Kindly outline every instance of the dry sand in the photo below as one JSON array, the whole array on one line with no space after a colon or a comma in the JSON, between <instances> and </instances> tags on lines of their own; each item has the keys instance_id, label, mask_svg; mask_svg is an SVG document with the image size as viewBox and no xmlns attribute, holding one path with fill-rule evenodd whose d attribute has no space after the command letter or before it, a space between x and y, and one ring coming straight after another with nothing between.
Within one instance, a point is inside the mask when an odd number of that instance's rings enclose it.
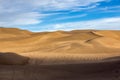
<instances>
[{"instance_id":1,"label":"dry sand","mask_svg":"<svg viewBox=\"0 0 120 80\"><path fill-rule=\"evenodd\" d=\"M120 31L106 30L75 30L67 32L67 31L44 32L32 32L15 28L0 28L0 51L2 55L0 55L0 60L1 58L0 65L0 80L119 80L120 78L120 56ZM6 54L2 52L10 52L12 54L3 55ZM25 61L26 63L23 62Z\"/></svg>"},{"instance_id":2,"label":"dry sand","mask_svg":"<svg viewBox=\"0 0 120 80\"><path fill-rule=\"evenodd\" d=\"M120 78L120 60L113 60L115 61L111 60L113 61L96 62L88 63L69 64L51 65L23 65L25 66L21 65L15 65L17 66L13 65L14 66L7 65L9 66L1 65L0 68L0 80L119 80Z\"/></svg>"}]
</instances>

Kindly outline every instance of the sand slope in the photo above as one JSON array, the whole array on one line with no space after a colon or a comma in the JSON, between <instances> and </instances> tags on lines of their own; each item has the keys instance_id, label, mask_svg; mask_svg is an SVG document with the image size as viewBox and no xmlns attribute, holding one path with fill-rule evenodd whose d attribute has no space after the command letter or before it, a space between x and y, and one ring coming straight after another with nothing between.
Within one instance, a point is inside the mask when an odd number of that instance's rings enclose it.
<instances>
[{"instance_id":1,"label":"sand slope","mask_svg":"<svg viewBox=\"0 0 120 80\"><path fill-rule=\"evenodd\" d=\"M120 31L104 30L82 30L64 31L46 32L31 32L26 30L22 30L15 28L0 28L0 44L3 46L0 46L0 51L3 52L13 52L27 56L33 58L43 58L47 56L51 59L51 57L49 56L53 56L52 60L53 59L55 59L59 57L59 59L66 57L69 55L73 55L71 56L76 57L83 56L87 57L85 55L89 56L93 55L95 59L99 57L100 59L105 56L106 57L119 56L120 54ZM89 58L93 59L92 57ZM68 57L72 58L70 56Z\"/></svg>"},{"instance_id":2,"label":"sand slope","mask_svg":"<svg viewBox=\"0 0 120 80\"><path fill-rule=\"evenodd\" d=\"M36 33L27 31L14 28L0 28L0 44L3 46L0 46L0 51L17 52L23 53L26 52L32 52L37 51L41 52L62 53L114 53L112 52L116 53L120 52L120 31L109 31L87 30L76 30L67 32L65 31L46 32L38 32Z\"/></svg>"}]
</instances>

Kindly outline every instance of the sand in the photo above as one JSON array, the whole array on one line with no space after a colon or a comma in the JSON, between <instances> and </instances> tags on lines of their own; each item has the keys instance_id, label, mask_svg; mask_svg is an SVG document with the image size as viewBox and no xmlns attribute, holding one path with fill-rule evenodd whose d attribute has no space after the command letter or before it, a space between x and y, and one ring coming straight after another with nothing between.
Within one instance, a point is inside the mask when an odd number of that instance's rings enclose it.
<instances>
[{"instance_id":1,"label":"sand","mask_svg":"<svg viewBox=\"0 0 120 80\"><path fill-rule=\"evenodd\" d=\"M110 30L82 30L64 31L44 32L31 32L26 30L22 30L15 28L0 28L0 45L1 43L0 50L0 60L1 58L0 65L0 80L119 80L120 78L120 56L120 31ZM5 54L6 52L10 52L10 54Z\"/></svg>"}]
</instances>

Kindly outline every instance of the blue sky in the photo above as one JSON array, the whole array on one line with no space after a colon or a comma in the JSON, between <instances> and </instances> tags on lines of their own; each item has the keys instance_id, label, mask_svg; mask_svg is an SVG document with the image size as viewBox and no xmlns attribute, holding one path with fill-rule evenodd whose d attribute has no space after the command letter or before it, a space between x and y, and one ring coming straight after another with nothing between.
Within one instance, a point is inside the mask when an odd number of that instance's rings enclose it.
<instances>
[{"instance_id":1,"label":"blue sky","mask_svg":"<svg viewBox=\"0 0 120 80\"><path fill-rule=\"evenodd\" d=\"M103 29L112 30L120 30L120 0L0 0L0 26L3 27L15 27L32 31L46 31L65 30L84 29L96 29L105 30Z\"/></svg>"}]
</instances>

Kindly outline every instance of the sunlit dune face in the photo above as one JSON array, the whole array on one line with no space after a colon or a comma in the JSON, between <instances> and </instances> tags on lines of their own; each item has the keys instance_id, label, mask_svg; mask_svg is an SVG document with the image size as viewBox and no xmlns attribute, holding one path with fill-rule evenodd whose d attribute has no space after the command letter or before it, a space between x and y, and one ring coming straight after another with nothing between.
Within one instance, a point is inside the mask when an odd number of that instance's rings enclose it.
<instances>
[{"instance_id":1,"label":"sunlit dune face","mask_svg":"<svg viewBox=\"0 0 120 80\"><path fill-rule=\"evenodd\" d=\"M16 52L24 53L27 52L32 52L36 51L40 52L61 53L109 53L116 53L120 51L120 35L119 37L120 31L108 31L102 30L104 31L94 30L81 30L67 31L69 32L64 31L46 32L31 32L23 30L15 29L10 29L2 28L0 33L1 33L0 39L0 43L2 46L0 48L1 51Z\"/></svg>"}]
</instances>

